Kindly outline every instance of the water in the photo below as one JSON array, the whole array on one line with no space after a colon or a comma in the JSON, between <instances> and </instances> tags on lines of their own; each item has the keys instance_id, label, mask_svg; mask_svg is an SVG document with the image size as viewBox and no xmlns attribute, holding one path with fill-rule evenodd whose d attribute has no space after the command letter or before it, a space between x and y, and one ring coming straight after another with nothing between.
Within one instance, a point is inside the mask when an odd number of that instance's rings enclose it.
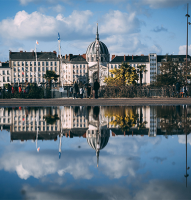
<instances>
[{"instance_id":1,"label":"water","mask_svg":"<svg viewBox=\"0 0 191 200\"><path fill-rule=\"evenodd\" d=\"M10 108L0 107L0 125L1 129L0 136L0 199L105 199L128 199L132 200L145 199L166 199L170 200L179 199L190 199L191 195L191 182L190 177L191 155L191 107L186 106L130 107L98 107L54 107L32 108L28 107Z\"/></svg>"}]
</instances>

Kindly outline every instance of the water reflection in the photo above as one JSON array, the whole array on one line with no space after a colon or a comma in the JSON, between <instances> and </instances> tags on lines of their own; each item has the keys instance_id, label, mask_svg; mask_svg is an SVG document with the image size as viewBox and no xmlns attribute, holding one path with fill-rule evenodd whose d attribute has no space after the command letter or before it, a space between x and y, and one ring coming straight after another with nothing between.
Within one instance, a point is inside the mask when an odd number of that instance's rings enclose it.
<instances>
[{"instance_id":1,"label":"water reflection","mask_svg":"<svg viewBox=\"0 0 191 200\"><path fill-rule=\"evenodd\" d=\"M79 106L71 107L54 107L30 108L26 107L12 108L0 108L0 126L2 131L0 138L0 175L8 179L9 175L6 173L11 173L11 182L16 171L17 177L14 176L15 181L23 180L27 181L20 183L21 196L31 199L51 199L55 197L59 198L74 199L78 198L87 199L111 199L117 196L120 199L138 199L144 196L148 199L154 199L155 194L162 198L167 199L186 198L191 195L191 192L185 190L185 178L187 187L191 187L188 171L190 164L189 154L191 145L191 111L190 107L184 106L169 106L151 107L147 106L131 107L87 107ZM4 139L8 136L2 134L10 132L10 139ZM0 195L6 192L6 187L0 191ZM1 188L4 188L3 182L0 181ZM91 188L87 192L87 187Z\"/></svg>"}]
</instances>

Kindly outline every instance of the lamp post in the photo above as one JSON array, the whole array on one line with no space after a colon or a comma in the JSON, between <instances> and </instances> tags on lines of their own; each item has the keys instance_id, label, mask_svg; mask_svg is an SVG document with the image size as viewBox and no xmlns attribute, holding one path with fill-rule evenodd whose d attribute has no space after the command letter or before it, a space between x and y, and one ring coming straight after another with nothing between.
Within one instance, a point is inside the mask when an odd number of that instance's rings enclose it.
<instances>
[{"instance_id":1,"label":"lamp post","mask_svg":"<svg viewBox=\"0 0 191 200\"><path fill-rule=\"evenodd\" d=\"M188 54L188 25L190 25L191 24L189 21L188 23L188 19L190 16L188 13L188 3L187 5L187 14L185 16L187 17L187 36L186 49L186 86L187 84L187 76L188 62L188 58L187 60Z\"/></svg>"}]
</instances>

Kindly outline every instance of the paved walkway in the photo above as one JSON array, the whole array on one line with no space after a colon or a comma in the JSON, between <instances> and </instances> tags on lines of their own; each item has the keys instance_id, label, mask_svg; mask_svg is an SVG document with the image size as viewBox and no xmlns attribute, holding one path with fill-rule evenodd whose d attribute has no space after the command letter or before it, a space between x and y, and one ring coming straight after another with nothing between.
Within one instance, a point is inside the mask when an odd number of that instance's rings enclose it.
<instances>
[{"instance_id":1,"label":"paved walkway","mask_svg":"<svg viewBox=\"0 0 191 200\"><path fill-rule=\"evenodd\" d=\"M88 99L80 99L64 98L61 98L57 99L0 99L0 106L12 106L10 107L16 106L14 107L21 106L71 106L120 106L136 106L140 105L144 106L149 105L191 105L191 98L114 98L110 99L112 98Z\"/></svg>"}]
</instances>

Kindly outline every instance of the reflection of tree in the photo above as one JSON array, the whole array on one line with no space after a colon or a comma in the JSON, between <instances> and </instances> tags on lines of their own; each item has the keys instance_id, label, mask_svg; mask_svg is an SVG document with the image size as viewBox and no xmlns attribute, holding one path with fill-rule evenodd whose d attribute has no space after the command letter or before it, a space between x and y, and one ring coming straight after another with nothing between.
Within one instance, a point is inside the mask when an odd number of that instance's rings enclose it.
<instances>
[{"instance_id":1,"label":"reflection of tree","mask_svg":"<svg viewBox=\"0 0 191 200\"><path fill-rule=\"evenodd\" d=\"M51 108L47 109L49 110L47 115L43 117L46 121L48 125L49 124L55 124L58 119L59 121L59 118L57 114L52 115L54 114L52 114L52 109Z\"/></svg>"},{"instance_id":2,"label":"reflection of tree","mask_svg":"<svg viewBox=\"0 0 191 200\"><path fill-rule=\"evenodd\" d=\"M111 108L106 108L105 113L105 115L112 118L113 116L114 118L114 120L113 120L109 123L115 127L119 126L119 128L123 131L129 131L131 127L133 127L137 126L139 128L145 128L145 126L146 122L144 122L138 123L139 120L138 119L139 115L138 115L136 107L125 107L127 108L121 107L115 107Z\"/></svg>"},{"instance_id":3,"label":"reflection of tree","mask_svg":"<svg viewBox=\"0 0 191 200\"><path fill-rule=\"evenodd\" d=\"M183 108L182 106L163 106L161 107L157 107L157 117L161 119L161 124L160 122L161 130L162 130L166 132L166 134L171 134L174 132L187 132L191 131L191 115L190 115L186 113L185 115L185 110L187 111L187 108Z\"/></svg>"}]
</instances>

